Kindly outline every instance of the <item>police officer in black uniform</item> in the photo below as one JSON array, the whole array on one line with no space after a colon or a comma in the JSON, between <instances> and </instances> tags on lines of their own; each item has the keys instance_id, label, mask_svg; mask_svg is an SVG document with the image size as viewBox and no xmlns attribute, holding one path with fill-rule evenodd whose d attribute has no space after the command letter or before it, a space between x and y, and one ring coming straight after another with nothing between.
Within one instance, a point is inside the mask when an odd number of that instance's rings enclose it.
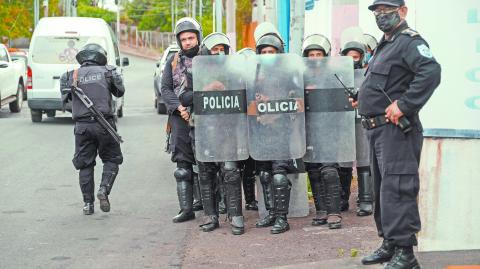
<instances>
[{"instance_id":1,"label":"police officer in black uniform","mask_svg":"<svg viewBox=\"0 0 480 269\"><path fill-rule=\"evenodd\" d=\"M206 218L204 223L200 227L205 232L209 232L219 227L218 215L219 213L218 202L219 194L217 193L217 172L220 167L222 176L218 178L223 181L226 204L226 210L231 223L232 234L236 235L240 235L244 233L244 222L242 212L241 181L241 175L240 162L228 161L219 164L212 162L202 162L198 161L199 171L199 181L204 210ZM218 32L214 32L205 37L200 50L200 55L220 55L216 57L224 57L229 54L230 48L230 41L226 35ZM193 109L193 89L189 88L185 88L180 93L179 98L182 105ZM190 134L195 142L195 129L193 125ZM215 82L222 84L222 81ZM228 128L228 126L223 127Z\"/></svg>"},{"instance_id":2,"label":"police officer in black uniform","mask_svg":"<svg viewBox=\"0 0 480 269\"><path fill-rule=\"evenodd\" d=\"M287 221L287 217L289 206L291 187L291 183L286 174L296 172L293 160L275 160L273 161L256 161L256 169L258 172L263 191L265 206L270 213L255 223L257 228L273 226L271 229L271 234L278 234L288 231L290 227ZM271 54L284 53L283 42L279 36L275 33L268 33L258 39L256 46L256 54Z\"/></svg>"},{"instance_id":3,"label":"police officer in black uniform","mask_svg":"<svg viewBox=\"0 0 480 269\"><path fill-rule=\"evenodd\" d=\"M305 166L310 182L316 210L316 214L312 221L312 225L316 226L328 224L329 229L337 229L341 227L340 201L341 203L340 189L339 168L337 164L333 163L311 163L305 162ZM303 47L302 56L312 59L318 58L329 57L331 52L331 43L325 36L318 34L313 34L306 37L303 43ZM308 87L311 82L306 78L304 78L305 87ZM315 75L310 75L307 77L315 77ZM321 72L323 70L317 70Z\"/></svg>"},{"instance_id":4,"label":"police officer in black uniform","mask_svg":"<svg viewBox=\"0 0 480 269\"><path fill-rule=\"evenodd\" d=\"M374 56L369 63L366 78L359 91L358 102L351 102L354 107L358 105L359 113L363 116L362 123L366 129L370 147L371 172L374 179L375 199L375 220L379 236L383 238L383 244L373 254L362 259L362 264L372 264L390 261L384 267L390 269L421 268L413 253L413 246L417 244L416 234L420 229L420 220L417 199L419 188L419 175L418 170L423 139L422 128L418 114L440 82L441 69L430 51L429 46L419 33L409 28L405 19L408 10L403 0L376 0L369 7L374 13L378 27L385 33L374 52Z\"/></svg>"},{"instance_id":5,"label":"police officer in black uniform","mask_svg":"<svg viewBox=\"0 0 480 269\"><path fill-rule=\"evenodd\" d=\"M123 96L125 91L121 74L117 72L116 67L107 65L107 53L99 44L86 44L75 57L81 66L78 70L65 73L61 79L61 89L63 101L72 100L72 116L75 124L74 132L75 136L75 153L72 161L75 167L79 172L79 181L84 201L83 214L88 215L94 214L94 168L96 164L95 160L98 153L103 163L103 171L99 189L96 196L100 201L100 207L103 212L110 212L110 203L108 198L119 169L119 165L123 163L123 158L120 146L113 138L95 119L91 113L71 90L74 80L79 84L77 84L92 101L95 107L100 111L111 126L115 128L114 115L112 104L112 95L119 97Z\"/></svg>"},{"instance_id":6,"label":"police officer in black uniform","mask_svg":"<svg viewBox=\"0 0 480 269\"><path fill-rule=\"evenodd\" d=\"M373 182L370 174L370 170L369 166L359 166L358 159L356 168L358 184L357 216L367 216L373 214ZM343 47L341 53L342 56L349 56L353 58L354 64L354 69L361 69L365 67L367 54L367 45L358 41L349 41ZM348 210L352 175L352 167L342 167L340 169L340 178L342 190L342 211ZM361 143L365 145L366 136L361 132L356 134L357 138L357 142ZM362 149L357 143L357 152ZM363 165L367 165L367 160ZM357 117L355 121L359 120ZM362 152L366 152L366 150Z\"/></svg>"},{"instance_id":7,"label":"police officer in black uniform","mask_svg":"<svg viewBox=\"0 0 480 269\"><path fill-rule=\"evenodd\" d=\"M192 59L198 54L202 38L202 30L200 24L192 18L185 17L179 20L176 24L175 31L176 41L181 50L167 61L163 73L161 91L169 116L169 122L172 128L170 146L172 153L171 160L177 164L177 168L174 173L177 184L177 191L180 207L180 213L172 219L176 223L186 221L196 218L193 209L193 166L195 162L190 135L189 136L190 129L188 122L190 114L186 107L180 105L179 96L182 87L192 87L192 77L191 73L192 63Z\"/></svg>"}]
</instances>

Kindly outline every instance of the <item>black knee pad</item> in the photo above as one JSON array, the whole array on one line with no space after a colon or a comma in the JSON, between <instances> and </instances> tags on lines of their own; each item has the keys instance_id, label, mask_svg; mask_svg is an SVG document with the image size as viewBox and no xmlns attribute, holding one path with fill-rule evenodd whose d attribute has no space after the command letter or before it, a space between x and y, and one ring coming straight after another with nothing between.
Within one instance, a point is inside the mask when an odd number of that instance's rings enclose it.
<instances>
[{"instance_id":1,"label":"black knee pad","mask_svg":"<svg viewBox=\"0 0 480 269\"><path fill-rule=\"evenodd\" d=\"M271 173L267 171L260 171L259 175L260 181L263 184L267 184L271 183L272 180Z\"/></svg>"},{"instance_id":2,"label":"black knee pad","mask_svg":"<svg viewBox=\"0 0 480 269\"><path fill-rule=\"evenodd\" d=\"M273 177L273 185L276 187L289 188L291 185L291 183L287 176L283 174L275 174Z\"/></svg>"},{"instance_id":3,"label":"black knee pad","mask_svg":"<svg viewBox=\"0 0 480 269\"><path fill-rule=\"evenodd\" d=\"M192 171L188 170L184 168L177 168L174 173L174 177L175 177L177 182L187 181L191 181L192 179Z\"/></svg>"},{"instance_id":4,"label":"black knee pad","mask_svg":"<svg viewBox=\"0 0 480 269\"><path fill-rule=\"evenodd\" d=\"M224 179L225 183L229 184L236 183L240 183L241 179L240 171L239 166L237 163L238 162L225 162L223 168Z\"/></svg>"},{"instance_id":5,"label":"black knee pad","mask_svg":"<svg viewBox=\"0 0 480 269\"><path fill-rule=\"evenodd\" d=\"M321 171L321 177L327 182L339 181L339 176L338 171L336 168L332 167L323 167Z\"/></svg>"}]
</instances>

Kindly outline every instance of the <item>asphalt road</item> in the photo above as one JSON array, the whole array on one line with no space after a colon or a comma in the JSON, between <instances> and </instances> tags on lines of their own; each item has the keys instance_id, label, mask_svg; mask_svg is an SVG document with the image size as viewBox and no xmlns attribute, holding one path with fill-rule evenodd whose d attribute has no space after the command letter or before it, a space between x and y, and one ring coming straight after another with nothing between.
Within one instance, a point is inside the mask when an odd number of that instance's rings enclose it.
<instances>
[{"instance_id":1,"label":"asphalt road","mask_svg":"<svg viewBox=\"0 0 480 269\"><path fill-rule=\"evenodd\" d=\"M71 162L74 150L73 124L69 113L58 113L55 119L47 119L45 115L42 123L31 123L29 107L25 102L21 113L13 114L8 111L8 106L0 110L0 268L158 268L181 267L186 233L189 224L172 225L171 218L178 210L174 179L172 174L174 167L164 149L165 141L164 128L166 121L166 115L157 115L153 107L153 61L130 57L130 66L125 69L126 90L124 116L118 123L119 131L125 141L122 147L125 161L122 165L110 198L112 209L110 213L101 212L97 201L94 215L85 217L82 213L83 202L78 183L78 174ZM97 187L101 176L101 161L97 158L96 181Z\"/></svg>"}]
</instances>

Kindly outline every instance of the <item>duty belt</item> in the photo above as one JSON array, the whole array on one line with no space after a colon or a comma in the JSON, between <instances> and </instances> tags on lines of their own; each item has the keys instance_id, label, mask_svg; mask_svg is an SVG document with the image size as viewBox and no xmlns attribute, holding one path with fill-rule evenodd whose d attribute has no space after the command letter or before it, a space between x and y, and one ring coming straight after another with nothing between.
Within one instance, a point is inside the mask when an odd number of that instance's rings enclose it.
<instances>
[{"instance_id":1,"label":"duty belt","mask_svg":"<svg viewBox=\"0 0 480 269\"><path fill-rule=\"evenodd\" d=\"M79 117L74 121L79 122L83 122L92 123L97 122L97 121L94 116L82 116L84 117ZM105 115L104 118L108 121L113 120L114 117L109 115Z\"/></svg>"},{"instance_id":2,"label":"duty belt","mask_svg":"<svg viewBox=\"0 0 480 269\"><path fill-rule=\"evenodd\" d=\"M361 123L363 127L364 128L368 130L372 129L377 128L386 124L390 123L390 122L385 116L385 114L382 115L370 117L362 116Z\"/></svg>"}]
</instances>

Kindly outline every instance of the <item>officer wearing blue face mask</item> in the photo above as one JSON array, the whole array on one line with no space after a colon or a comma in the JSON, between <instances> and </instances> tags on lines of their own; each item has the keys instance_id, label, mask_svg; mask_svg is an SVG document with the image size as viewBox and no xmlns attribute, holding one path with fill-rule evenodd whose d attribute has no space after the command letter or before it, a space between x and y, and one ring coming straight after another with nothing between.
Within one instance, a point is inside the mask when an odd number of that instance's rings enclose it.
<instances>
[{"instance_id":1,"label":"officer wearing blue face mask","mask_svg":"<svg viewBox=\"0 0 480 269\"><path fill-rule=\"evenodd\" d=\"M358 102L351 102L354 107L358 105L359 113L362 117L362 126L367 129L367 136L370 147L370 167L374 181L375 203L374 216L379 236L383 239L382 246L371 255L362 259L362 264L372 264L388 262L384 268L393 269L419 269L420 266L413 253L413 248L417 243L416 235L420 230L421 225L417 201L419 189L419 175L418 170L423 139L421 123L418 114L420 110L427 102L440 82L441 68L433 56L426 41L415 31L410 28L405 20L408 10L403 0L376 0L368 7L374 14L378 28L385 33L380 41L368 66L365 79L359 91Z\"/></svg>"}]
</instances>

